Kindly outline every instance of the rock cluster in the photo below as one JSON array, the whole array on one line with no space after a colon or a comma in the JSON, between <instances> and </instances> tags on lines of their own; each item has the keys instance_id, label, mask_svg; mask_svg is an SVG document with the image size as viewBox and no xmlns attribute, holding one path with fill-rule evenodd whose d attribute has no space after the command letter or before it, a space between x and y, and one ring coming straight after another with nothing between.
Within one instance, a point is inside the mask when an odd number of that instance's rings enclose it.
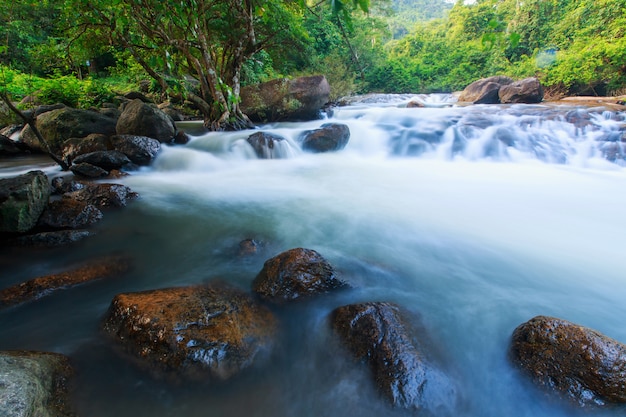
<instances>
[{"instance_id":1,"label":"rock cluster","mask_svg":"<svg viewBox=\"0 0 626 417\"><path fill-rule=\"evenodd\" d=\"M470 84L462 91L458 97L458 102L471 102L475 104L497 104L501 103L505 104L522 103L540 103L543 99L544 94L543 89L538 79L534 78L527 78L522 80L516 81L509 77L503 76L494 76L487 78L478 80Z\"/></svg>"}]
</instances>

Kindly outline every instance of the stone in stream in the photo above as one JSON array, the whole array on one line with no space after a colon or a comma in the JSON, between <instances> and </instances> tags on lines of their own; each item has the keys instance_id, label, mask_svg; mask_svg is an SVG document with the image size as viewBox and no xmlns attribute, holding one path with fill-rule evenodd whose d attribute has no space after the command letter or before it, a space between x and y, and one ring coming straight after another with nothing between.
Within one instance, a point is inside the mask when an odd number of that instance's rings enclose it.
<instances>
[{"instance_id":1,"label":"stone in stream","mask_svg":"<svg viewBox=\"0 0 626 417\"><path fill-rule=\"evenodd\" d=\"M101 183L103 184L87 184L82 188L75 191L63 194L63 198L72 199L78 201L86 202L99 208L122 207L126 206L129 201L138 197L138 194L132 191L129 187L119 184Z\"/></svg>"},{"instance_id":2,"label":"stone in stream","mask_svg":"<svg viewBox=\"0 0 626 417\"><path fill-rule=\"evenodd\" d=\"M513 332L509 355L512 362L530 376L536 384L550 391L558 393L581 406L590 405L604 405L608 403L626 403L626 345L610 338L596 331L561 319L544 316L537 316L516 328Z\"/></svg>"},{"instance_id":3,"label":"stone in stream","mask_svg":"<svg viewBox=\"0 0 626 417\"><path fill-rule=\"evenodd\" d=\"M114 298L104 321L103 328L141 366L146 367L158 376L182 376L193 379L209 377L224 380L234 377L243 371L266 360L273 349L278 328L276 319L269 309L258 302L249 294L231 286L219 282L206 285L161 289L132 293L119 294Z\"/></svg>"},{"instance_id":4,"label":"stone in stream","mask_svg":"<svg viewBox=\"0 0 626 417\"><path fill-rule=\"evenodd\" d=\"M494 76L475 81L468 85L461 93L458 98L458 102L471 102L475 104L496 104L500 103L499 91L501 87L510 84L515 81L509 77L503 76Z\"/></svg>"},{"instance_id":5,"label":"stone in stream","mask_svg":"<svg viewBox=\"0 0 626 417\"><path fill-rule=\"evenodd\" d=\"M25 232L34 227L47 204L51 191L47 176L41 171L31 171L25 174L14 177L0 179L0 232L16 233Z\"/></svg>"},{"instance_id":6,"label":"stone in stream","mask_svg":"<svg viewBox=\"0 0 626 417\"><path fill-rule=\"evenodd\" d=\"M509 104L510 103L523 103L530 104L542 102L544 95L543 87L537 78L531 77L502 86L497 93L501 103Z\"/></svg>"},{"instance_id":7,"label":"stone in stream","mask_svg":"<svg viewBox=\"0 0 626 417\"><path fill-rule=\"evenodd\" d=\"M4 308L44 297L60 289L72 287L81 284L101 279L118 277L128 272L131 266L131 262L128 258L121 256L111 256L100 259L93 260L73 269L58 273L35 278L25 282L0 290L0 308Z\"/></svg>"},{"instance_id":8,"label":"stone in stream","mask_svg":"<svg viewBox=\"0 0 626 417\"><path fill-rule=\"evenodd\" d=\"M93 205L82 201L78 201L70 199L62 199L51 201L48 205L40 217L38 222L38 226L51 229L78 229L86 227L95 223L102 219L103 215L101 211Z\"/></svg>"},{"instance_id":9,"label":"stone in stream","mask_svg":"<svg viewBox=\"0 0 626 417\"><path fill-rule=\"evenodd\" d=\"M264 300L279 304L320 295L348 285L344 282L338 279L333 268L318 252L308 249L296 248L281 253L265 262L263 267L252 284L252 289Z\"/></svg>"},{"instance_id":10,"label":"stone in stream","mask_svg":"<svg viewBox=\"0 0 626 417\"><path fill-rule=\"evenodd\" d=\"M283 156L274 148L277 148L277 144L285 140L285 138L281 136L267 132L256 132L248 137L246 140L253 148L258 158L263 159L278 159Z\"/></svg>"},{"instance_id":11,"label":"stone in stream","mask_svg":"<svg viewBox=\"0 0 626 417\"><path fill-rule=\"evenodd\" d=\"M317 153L336 151L343 149L348 143L350 136L350 131L348 125L337 123L325 123L318 129L303 132L301 139L302 141L302 149L306 151Z\"/></svg>"},{"instance_id":12,"label":"stone in stream","mask_svg":"<svg viewBox=\"0 0 626 417\"><path fill-rule=\"evenodd\" d=\"M68 384L73 372L67 357L57 353L26 351L0 351L0 415L4 417L65 417L76 416L71 409L68 388Z\"/></svg>"},{"instance_id":13,"label":"stone in stream","mask_svg":"<svg viewBox=\"0 0 626 417\"><path fill-rule=\"evenodd\" d=\"M424 334L416 334L415 329L406 318L408 314L395 304L382 302L370 302L339 307L331 313L331 326L356 359L366 361L380 390L395 406L410 409L414 409L434 415L453 415L459 401L458 389L453 382L431 358L432 352L427 351Z\"/></svg>"}]
</instances>

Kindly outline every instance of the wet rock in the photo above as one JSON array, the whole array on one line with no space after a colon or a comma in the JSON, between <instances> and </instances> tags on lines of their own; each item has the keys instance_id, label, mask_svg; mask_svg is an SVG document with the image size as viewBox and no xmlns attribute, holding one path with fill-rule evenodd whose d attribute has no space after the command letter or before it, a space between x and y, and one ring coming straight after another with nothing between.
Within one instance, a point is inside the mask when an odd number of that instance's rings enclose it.
<instances>
[{"instance_id":1,"label":"wet rock","mask_svg":"<svg viewBox=\"0 0 626 417\"><path fill-rule=\"evenodd\" d=\"M183 145L188 143L191 139L191 138L186 132L182 131L177 131L176 135L175 135L173 143L179 145Z\"/></svg>"},{"instance_id":2,"label":"wet rock","mask_svg":"<svg viewBox=\"0 0 626 417\"><path fill-rule=\"evenodd\" d=\"M330 92L330 87L325 77L320 75L319 76L301 77L292 80L284 79L279 79L260 84L247 86L241 89L241 110L254 122L264 123L280 121L298 121L319 119L321 115L321 110L329 100Z\"/></svg>"},{"instance_id":3,"label":"wet rock","mask_svg":"<svg viewBox=\"0 0 626 417\"><path fill-rule=\"evenodd\" d=\"M336 151L343 149L348 143L350 136L350 131L348 126L344 124L334 123L328 123L323 125L318 129L304 132L302 136L302 148L307 151L316 153Z\"/></svg>"},{"instance_id":4,"label":"wet rock","mask_svg":"<svg viewBox=\"0 0 626 417\"><path fill-rule=\"evenodd\" d=\"M514 82L511 78L504 76L495 76L478 80L467 86L461 93L458 98L458 102L471 102L475 104L500 104L499 91L502 86L510 84Z\"/></svg>"},{"instance_id":5,"label":"wet rock","mask_svg":"<svg viewBox=\"0 0 626 417\"><path fill-rule=\"evenodd\" d=\"M156 157L161 149L161 142L146 136L124 135L117 135L110 138L111 143L114 149L123 153L135 164L140 165L150 165Z\"/></svg>"},{"instance_id":6,"label":"wet rock","mask_svg":"<svg viewBox=\"0 0 626 417\"><path fill-rule=\"evenodd\" d=\"M513 333L509 354L512 362L529 375L537 385L559 393L582 406L587 405L603 405L608 402L615 403L626 403L626 345L612 339L594 330L558 318L538 316L517 327Z\"/></svg>"},{"instance_id":7,"label":"wet rock","mask_svg":"<svg viewBox=\"0 0 626 417\"><path fill-rule=\"evenodd\" d=\"M50 186L46 175L41 171L31 171L27 173L16 177L0 179L0 232L26 232L35 226L39 217L47 205L50 194Z\"/></svg>"},{"instance_id":8,"label":"wet rock","mask_svg":"<svg viewBox=\"0 0 626 417\"><path fill-rule=\"evenodd\" d=\"M78 176L92 179L103 178L107 177L110 173L108 171L100 167L87 163L78 163L73 165L69 168L74 174Z\"/></svg>"},{"instance_id":9,"label":"wet rock","mask_svg":"<svg viewBox=\"0 0 626 417\"><path fill-rule=\"evenodd\" d=\"M150 367L156 374L179 375L191 378L202 378L208 376L223 380L234 377L246 369L265 360L273 348L277 331L277 321L271 312L245 292L222 283L211 283L210 285L163 289L117 295L113 300L102 327L109 334L142 365Z\"/></svg>"},{"instance_id":10,"label":"wet rock","mask_svg":"<svg viewBox=\"0 0 626 417\"><path fill-rule=\"evenodd\" d=\"M598 149L601 153L603 157L609 161L613 162L621 160L626 160L626 143L621 142L602 142L598 144Z\"/></svg>"},{"instance_id":11,"label":"wet rock","mask_svg":"<svg viewBox=\"0 0 626 417\"><path fill-rule=\"evenodd\" d=\"M457 388L445 373L431 359L423 343L419 343L413 334L414 330L399 307L391 303L371 302L345 306L335 309L331 315L331 322L334 330L356 358L367 362L371 369L375 380L382 393L396 406L430 412L434 415L452 414L458 401Z\"/></svg>"},{"instance_id":12,"label":"wet rock","mask_svg":"<svg viewBox=\"0 0 626 417\"><path fill-rule=\"evenodd\" d=\"M50 202L39 219L38 225L43 228L60 229L77 229L84 228L101 220L103 216L102 212L96 207L85 202L68 199L62 199Z\"/></svg>"},{"instance_id":13,"label":"wet rock","mask_svg":"<svg viewBox=\"0 0 626 417\"><path fill-rule=\"evenodd\" d=\"M97 133L109 136L115 134L116 120L102 115L96 112L69 108L63 108L44 113L37 117L36 122L36 126L42 135L46 140L52 151L60 154L63 150L64 142L71 138L83 138L91 134ZM21 140L34 149L42 150L41 145L29 126L26 126L21 134Z\"/></svg>"},{"instance_id":14,"label":"wet rock","mask_svg":"<svg viewBox=\"0 0 626 417\"><path fill-rule=\"evenodd\" d=\"M264 243L255 239L245 239L239 243L237 253L237 257L247 257L251 256L258 255L261 250L264 249Z\"/></svg>"},{"instance_id":15,"label":"wet rock","mask_svg":"<svg viewBox=\"0 0 626 417\"><path fill-rule=\"evenodd\" d=\"M62 194L80 190L86 186L81 182L75 181L62 177L57 177L51 180L51 185L55 194Z\"/></svg>"},{"instance_id":16,"label":"wet rock","mask_svg":"<svg viewBox=\"0 0 626 417\"><path fill-rule=\"evenodd\" d=\"M16 246L47 248L65 246L79 242L93 235L93 233L87 230L75 230L63 230L47 232L43 232L21 236L10 240L8 244Z\"/></svg>"},{"instance_id":17,"label":"wet rock","mask_svg":"<svg viewBox=\"0 0 626 417\"><path fill-rule=\"evenodd\" d=\"M116 129L117 135L124 135L143 136L155 139L161 142L168 142L172 141L176 131L174 123L169 116L155 106L145 103L139 99L135 99L127 104L117 122Z\"/></svg>"},{"instance_id":18,"label":"wet rock","mask_svg":"<svg viewBox=\"0 0 626 417\"><path fill-rule=\"evenodd\" d=\"M66 163L70 164L77 156L98 151L106 151L112 149L107 135L97 134L91 134L83 138L71 138L64 142L63 147L62 158Z\"/></svg>"},{"instance_id":19,"label":"wet rock","mask_svg":"<svg viewBox=\"0 0 626 417\"><path fill-rule=\"evenodd\" d=\"M543 99L544 93L542 85L537 78L528 78L502 86L499 90L498 95L501 103L525 103L529 104L536 103L540 103Z\"/></svg>"},{"instance_id":20,"label":"wet rock","mask_svg":"<svg viewBox=\"0 0 626 417\"><path fill-rule=\"evenodd\" d=\"M17 144L17 143L5 136L0 133L0 156L4 155L8 155L10 156L20 154L26 151Z\"/></svg>"},{"instance_id":21,"label":"wet rock","mask_svg":"<svg viewBox=\"0 0 626 417\"><path fill-rule=\"evenodd\" d=\"M118 277L124 274L130 270L131 263L128 258L120 256L111 256L100 259L91 261L79 267L60 273L35 278L8 288L0 290L0 308L4 308L33 300L39 299L61 289L72 287L77 285L102 279Z\"/></svg>"},{"instance_id":22,"label":"wet rock","mask_svg":"<svg viewBox=\"0 0 626 417\"><path fill-rule=\"evenodd\" d=\"M253 148L258 158L263 159L278 159L282 156L280 152L275 151L278 142L285 141L284 137L274 134L266 132L256 132L248 137L246 140Z\"/></svg>"},{"instance_id":23,"label":"wet rock","mask_svg":"<svg viewBox=\"0 0 626 417\"><path fill-rule=\"evenodd\" d=\"M265 262L263 267L252 284L252 289L263 299L279 304L300 299L317 296L348 285L337 278L333 268L318 252L308 249L296 248L281 253Z\"/></svg>"},{"instance_id":24,"label":"wet rock","mask_svg":"<svg viewBox=\"0 0 626 417\"><path fill-rule=\"evenodd\" d=\"M71 411L68 384L73 372L67 357L57 353L26 351L0 351L0 415L7 417L68 417L76 415Z\"/></svg>"},{"instance_id":25,"label":"wet rock","mask_svg":"<svg viewBox=\"0 0 626 417\"><path fill-rule=\"evenodd\" d=\"M84 154L78 156L73 160L74 164L88 163L89 164L94 165L108 171L115 169L121 169L131 163L130 159L123 153L117 150L108 150L104 151L97 151Z\"/></svg>"},{"instance_id":26,"label":"wet rock","mask_svg":"<svg viewBox=\"0 0 626 417\"><path fill-rule=\"evenodd\" d=\"M129 201L138 197L138 194L132 191L129 187L118 184L85 184L85 187L73 192L64 194L62 198L69 198L78 201L86 202L99 208L122 207L126 206Z\"/></svg>"},{"instance_id":27,"label":"wet rock","mask_svg":"<svg viewBox=\"0 0 626 417\"><path fill-rule=\"evenodd\" d=\"M425 107L424 103L421 102L416 100L411 100L413 101L408 102L406 106L408 108L423 108Z\"/></svg>"}]
</instances>

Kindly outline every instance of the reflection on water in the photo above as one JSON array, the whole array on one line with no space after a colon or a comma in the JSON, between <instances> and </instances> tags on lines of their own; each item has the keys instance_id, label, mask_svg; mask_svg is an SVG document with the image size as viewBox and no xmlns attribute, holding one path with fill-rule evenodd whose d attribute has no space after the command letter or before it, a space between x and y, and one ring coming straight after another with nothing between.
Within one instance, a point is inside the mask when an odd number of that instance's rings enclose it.
<instances>
[{"instance_id":1,"label":"reflection on water","mask_svg":"<svg viewBox=\"0 0 626 417\"><path fill-rule=\"evenodd\" d=\"M2 287L64 266L67 262L114 251L133 255L137 267L125 279L100 282L62 291L39 301L0 312L0 349L40 349L66 353L77 367L76 405L83 416L271 416L408 415L389 407L372 386L367 369L347 358L328 329L327 314L337 306L364 300L395 301L417 315L462 387L464 398L458 416L571 416L577 413L537 392L510 367L505 354L514 327L538 314L552 315L585 325L625 342L626 286L622 258L626 235L621 219L626 200L624 167L606 160L598 144L620 137L624 113L592 113L541 106L502 106L398 108L388 101L382 105L361 103L336 111L332 120L350 125L351 139L345 150L334 154L304 154L297 148L299 134L330 120L268 126L263 129L284 136L294 148L290 159L257 160L244 141L251 132L198 136L185 147L165 148L153 167L122 180L142 197L123 211L107 213L94 238L70 250L11 255L0 275ZM280 311L285 337L271 364L225 384L173 384L151 378L122 359L98 331L99 322L115 293L189 284L220 278L247 289L267 258L292 247L306 247L320 251L357 290ZM250 237L267 243L260 255L242 259L235 256L238 242ZM591 416L619 416L624 410L586 411Z\"/></svg>"}]
</instances>

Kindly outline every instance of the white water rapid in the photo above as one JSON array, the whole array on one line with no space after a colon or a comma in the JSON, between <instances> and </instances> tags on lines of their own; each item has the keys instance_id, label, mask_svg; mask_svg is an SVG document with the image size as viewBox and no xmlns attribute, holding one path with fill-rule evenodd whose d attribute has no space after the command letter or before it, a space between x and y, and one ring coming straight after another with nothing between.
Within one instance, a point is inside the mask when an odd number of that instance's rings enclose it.
<instances>
[{"instance_id":1,"label":"white water rapid","mask_svg":"<svg viewBox=\"0 0 626 417\"><path fill-rule=\"evenodd\" d=\"M397 302L417 315L459 386L463 398L451 415L471 417L508 417L623 416L625 408L578 411L546 396L510 365L506 354L514 327L537 315L551 315L590 327L626 343L626 271L624 267L626 188L626 165L623 154L626 112L548 105L452 107L447 96L418 96L426 108L403 108L410 96L387 96L336 109L328 120L268 125L258 129L285 137L272 160L259 160L245 140L253 131L197 135L185 146L165 147L154 165L122 180L142 197L126 209L105 215L99 234L69 255L62 251L35 264L5 269L15 282L83 255L111 250L125 251L137 260L131 278L79 287L0 313L0 348L40 349L62 352L72 357L79 372L75 396L81 416L287 417L400 416L416 414L392 408L375 390L367 369L338 351L326 317L335 306L364 300ZM295 246L316 249L358 290L295 308L287 319L285 347L272 364L225 385L192 385L156 380L131 366L111 350L98 331L99 321L116 293L197 283L219 277L247 289L266 259ZM352 136L342 151L318 154L304 153L298 145L301 133L329 122L348 124ZM264 243L260 256L242 260L235 255L238 243L248 237Z\"/></svg>"}]
</instances>

